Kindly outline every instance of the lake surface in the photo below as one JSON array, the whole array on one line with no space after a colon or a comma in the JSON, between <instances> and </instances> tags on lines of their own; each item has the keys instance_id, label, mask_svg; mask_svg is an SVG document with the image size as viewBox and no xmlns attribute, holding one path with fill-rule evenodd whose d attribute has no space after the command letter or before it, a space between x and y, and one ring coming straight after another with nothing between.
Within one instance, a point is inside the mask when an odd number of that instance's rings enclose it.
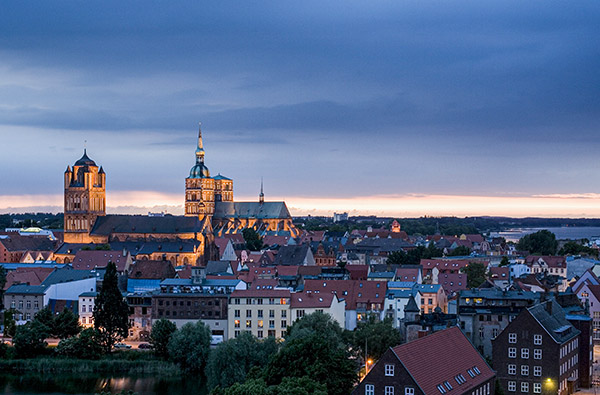
<instances>
[{"instance_id":1,"label":"lake surface","mask_svg":"<svg viewBox=\"0 0 600 395\"><path fill-rule=\"evenodd\" d=\"M163 378L153 376L149 377L111 377L96 375L38 374L24 374L20 375L0 373L0 394L32 395L45 394L86 394L109 393L116 394L131 391L139 395L156 395L160 394L187 395L208 395L204 382L198 378L192 377L172 379L167 377Z\"/></svg>"},{"instance_id":2,"label":"lake surface","mask_svg":"<svg viewBox=\"0 0 600 395\"><path fill-rule=\"evenodd\" d=\"M545 229L555 234L557 239L569 239L574 240L586 238L592 240L600 239L600 227L550 227L548 228L515 228L500 232L491 232L491 236L498 236L503 237L508 241L518 242L519 239L525 235L530 234Z\"/></svg>"}]
</instances>

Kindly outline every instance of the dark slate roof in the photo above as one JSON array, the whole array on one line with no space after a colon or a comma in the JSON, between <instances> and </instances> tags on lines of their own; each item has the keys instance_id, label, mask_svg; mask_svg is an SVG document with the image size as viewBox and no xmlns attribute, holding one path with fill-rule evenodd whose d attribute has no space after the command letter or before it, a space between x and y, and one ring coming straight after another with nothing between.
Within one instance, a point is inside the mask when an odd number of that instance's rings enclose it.
<instances>
[{"instance_id":1,"label":"dark slate roof","mask_svg":"<svg viewBox=\"0 0 600 395\"><path fill-rule=\"evenodd\" d=\"M129 275L129 279L154 279L163 280L167 278L173 278L176 276L176 272L170 261L141 260L135 263L130 270Z\"/></svg>"},{"instance_id":2,"label":"dark slate roof","mask_svg":"<svg viewBox=\"0 0 600 395\"><path fill-rule=\"evenodd\" d=\"M560 305L553 300L552 300L527 308L528 311L548 333L558 344L561 344L580 334L580 331L573 327L566 318L565 312Z\"/></svg>"},{"instance_id":3,"label":"dark slate roof","mask_svg":"<svg viewBox=\"0 0 600 395\"><path fill-rule=\"evenodd\" d=\"M367 249L376 249L383 252L392 252L407 248L414 247L414 245L402 239L373 238L364 239L352 247L348 247L348 249L358 250Z\"/></svg>"},{"instance_id":4,"label":"dark slate roof","mask_svg":"<svg viewBox=\"0 0 600 395\"><path fill-rule=\"evenodd\" d=\"M84 148L84 153L82 157L80 159L75 162L75 166L96 166L96 163L91 159L87 156L86 148L85 150Z\"/></svg>"},{"instance_id":5,"label":"dark slate roof","mask_svg":"<svg viewBox=\"0 0 600 395\"><path fill-rule=\"evenodd\" d=\"M202 222L195 216L177 216L167 215L160 217L153 217L138 215L109 215L98 217L90 234L99 235L109 235L112 233L146 233L150 234L157 233L169 234L202 232L204 227Z\"/></svg>"},{"instance_id":6,"label":"dark slate roof","mask_svg":"<svg viewBox=\"0 0 600 395\"><path fill-rule=\"evenodd\" d=\"M297 266L302 265L305 258L308 252L309 246L307 243L302 245L294 245L282 246L279 250L276 256L275 260L274 265L293 265Z\"/></svg>"},{"instance_id":7,"label":"dark slate roof","mask_svg":"<svg viewBox=\"0 0 600 395\"><path fill-rule=\"evenodd\" d=\"M230 268L230 263L226 261L209 261L206 266L206 274L208 275L224 273L227 273Z\"/></svg>"},{"instance_id":8,"label":"dark slate roof","mask_svg":"<svg viewBox=\"0 0 600 395\"><path fill-rule=\"evenodd\" d=\"M96 273L90 270L75 270L69 267L54 270L43 282L42 285L47 286L54 284L67 282L76 281L89 278L94 278L97 276Z\"/></svg>"},{"instance_id":9,"label":"dark slate roof","mask_svg":"<svg viewBox=\"0 0 600 395\"><path fill-rule=\"evenodd\" d=\"M232 180L229 178L224 176L219 173L217 176L212 177L213 179L220 180Z\"/></svg>"},{"instance_id":10,"label":"dark slate roof","mask_svg":"<svg viewBox=\"0 0 600 395\"><path fill-rule=\"evenodd\" d=\"M5 295L14 294L21 294L40 295L44 294L48 286L40 285L15 284L11 286L5 291Z\"/></svg>"},{"instance_id":11,"label":"dark slate roof","mask_svg":"<svg viewBox=\"0 0 600 395\"><path fill-rule=\"evenodd\" d=\"M15 232L8 235L2 235L0 241L8 251L53 251L56 247L56 242L51 240L47 237L37 236L23 236Z\"/></svg>"},{"instance_id":12,"label":"dark slate roof","mask_svg":"<svg viewBox=\"0 0 600 395\"><path fill-rule=\"evenodd\" d=\"M416 303L415 299L411 296L407 304L404 308L404 312L420 312L420 310Z\"/></svg>"},{"instance_id":13,"label":"dark slate roof","mask_svg":"<svg viewBox=\"0 0 600 395\"><path fill-rule=\"evenodd\" d=\"M191 253L195 252L195 248L201 244L198 240L179 240L177 241L158 241L144 242L141 246L136 252L136 254L151 254L156 252L173 253Z\"/></svg>"},{"instance_id":14,"label":"dark slate roof","mask_svg":"<svg viewBox=\"0 0 600 395\"><path fill-rule=\"evenodd\" d=\"M222 202L215 202L215 211L213 217L218 219L221 218L245 218L268 219L287 219L291 217L286 205L285 202L266 202L262 203L256 202Z\"/></svg>"}]
</instances>

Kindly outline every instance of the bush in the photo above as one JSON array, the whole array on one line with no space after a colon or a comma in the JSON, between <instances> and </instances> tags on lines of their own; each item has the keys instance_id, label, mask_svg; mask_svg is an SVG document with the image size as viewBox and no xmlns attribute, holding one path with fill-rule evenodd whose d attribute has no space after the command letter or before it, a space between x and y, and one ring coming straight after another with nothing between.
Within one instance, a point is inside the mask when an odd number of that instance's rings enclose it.
<instances>
[{"instance_id":1,"label":"bush","mask_svg":"<svg viewBox=\"0 0 600 395\"><path fill-rule=\"evenodd\" d=\"M169 320L162 318L153 324L152 329L150 336L153 347L156 355L164 358L168 358L168 351L167 347L172 335L177 329L176 325Z\"/></svg>"},{"instance_id":2,"label":"bush","mask_svg":"<svg viewBox=\"0 0 600 395\"><path fill-rule=\"evenodd\" d=\"M102 354L103 350L98 341L98 333L94 328L89 328L82 331L79 336L61 340L56 349L56 353L59 355L72 358L87 359L98 359Z\"/></svg>"},{"instance_id":3,"label":"bush","mask_svg":"<svg viewBox=\"0 0 600 395\"><path fill-rule=\"evenodd\" d=\"M13 343L16 353L19 358L32 358L41 355L45 353L47 344L45 341L49 334L46 326L34 320L18 327L15 335L13 339Z\"/></svg>"},{"instance_id":4,"label":"bush","mask_svg":"<svg viewBox=\"0 0 600 395\"><path fill-rule=\"evenodd\" d=\"M178 363L183 369L192 372L200 372L204 370L209 353L211 338L211 330L202 322L200 321L195 324L189 323L185 324L181 329L173 333L167 347L170 359Z\"/></svg>"}]
</instances>

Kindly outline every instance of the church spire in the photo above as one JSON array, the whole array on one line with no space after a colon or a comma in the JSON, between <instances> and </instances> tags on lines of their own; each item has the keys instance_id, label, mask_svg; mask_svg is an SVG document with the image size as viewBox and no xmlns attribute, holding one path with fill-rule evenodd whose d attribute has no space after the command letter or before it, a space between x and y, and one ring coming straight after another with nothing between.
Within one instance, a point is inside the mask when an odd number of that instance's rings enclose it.
<instances>
[{"instance_id":1,"label":"church spire","mask_svg":"<svg viewBox=\"0 0 600 395\"><path fill-rule=\"evenodd\" d=\"M198 145L195 154L196 152L196 163L199 164L203 164L204 162L204 156L205 152L203 148L203 144L201 130L201 122L199 122L198 143Z\"/></svg>"},{"instance_id":2,"label":"church spire","mask_svg":"<svg viewBox=\"0 0 600 395\"><path fill-rule=\"evenodd\" d=\"M264 199L263 184L263 179L261 176L261 190L259 196L259 203L262 204L264 203Z\"/></svg>"}]
</instances>

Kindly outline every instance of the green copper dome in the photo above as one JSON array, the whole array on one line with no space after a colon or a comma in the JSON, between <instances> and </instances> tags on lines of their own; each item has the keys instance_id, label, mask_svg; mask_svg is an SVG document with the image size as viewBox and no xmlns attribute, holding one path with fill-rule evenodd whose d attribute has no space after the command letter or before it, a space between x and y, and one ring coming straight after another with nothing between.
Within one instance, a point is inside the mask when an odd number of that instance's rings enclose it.
<instances>
[{"instance_id":1,"label":"green copper dome","mask_svg":"<svg viewBox=\"0 0 600 395\"><path fill-rule=\"evenodd\" d=\"M208 168L202 163L198 163L191 168L189 178L209 178L210 174Z\"/></svg>"}]
</instances>

